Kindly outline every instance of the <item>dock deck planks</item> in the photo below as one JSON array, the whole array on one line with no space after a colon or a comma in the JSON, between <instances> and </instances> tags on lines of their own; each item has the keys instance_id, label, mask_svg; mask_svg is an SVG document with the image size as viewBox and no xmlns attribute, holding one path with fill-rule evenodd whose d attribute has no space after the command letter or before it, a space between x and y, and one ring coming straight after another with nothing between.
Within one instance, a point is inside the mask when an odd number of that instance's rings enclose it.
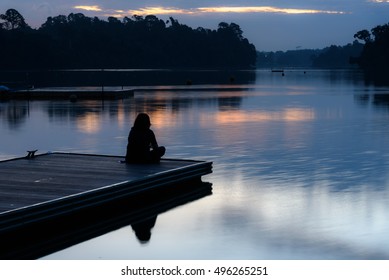
<instances>
[{"instance_id":1,"label":"dock deck planks","mask_svg":"<svg viewBox=\"0 0 389 280\"><path fill-rule=\"evenodd\" d=\"M0 212L8 211L46 201L48 197L52 199L56 199L75 194L80 193L115 184L144 179L161 174L161 172L169 173L168 171L173 172L204 163L195 161L181 160L163 160L158 164L125 164L120 162L124 158L115 156L105 156L78 154L53 153L49 154L39 155L32 159L19 159L0 162ZM16 202L22 200L27 202L23 205L15 205Z\"/></svg>"}]
</instances>

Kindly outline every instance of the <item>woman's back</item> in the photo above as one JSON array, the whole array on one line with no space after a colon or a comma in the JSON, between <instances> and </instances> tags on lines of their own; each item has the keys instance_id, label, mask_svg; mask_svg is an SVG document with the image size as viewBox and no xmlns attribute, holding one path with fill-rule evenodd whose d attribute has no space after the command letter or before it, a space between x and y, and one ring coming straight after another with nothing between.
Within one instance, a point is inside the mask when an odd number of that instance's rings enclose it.
<instances>
[{"instance_id":1,"label":"woman's back","mask_svg":"<svg viewBox=\"0 0 389 280\"><path fill-rule=\"evenodd\" d=\"M126 162L158 162L165 152L165 147L158 147L158 146L154 132L150 128L150 120L147 114L142 113L137 116L134 125L131 129L128 138L126 157Z\"/></svg>"}]
</instances>

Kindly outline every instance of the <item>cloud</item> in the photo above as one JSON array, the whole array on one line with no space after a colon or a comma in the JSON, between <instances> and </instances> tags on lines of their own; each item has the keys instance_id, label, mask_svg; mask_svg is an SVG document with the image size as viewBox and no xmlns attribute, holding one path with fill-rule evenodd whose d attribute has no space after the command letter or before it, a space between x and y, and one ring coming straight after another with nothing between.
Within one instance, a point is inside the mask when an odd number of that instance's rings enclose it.
<instances>
[{"instance_id":1,"label":"cloud","mask_svg":"<svg viewBox=\"0 0 389 280\"><path fill-rule=\"evenodd\" d=\"M135 10L129 10L125 12L124 11L125 15L164 15L169 14L167 15L180 14L192 14L196 13L190 9L183 9L172 7L144 7L146 8L142 8Z\"/></svg>"},{"instance_id":2,"label":"cloud","mask_svg":"<svg viewBox=\"0 0 389 280\"><path fill-rule=\"evenodd\" d=\"M318 13L327 14L342 14L345 12L339 11L328 11L324 10L306 9L298 9L284 8L280 8L268 6L254 6L250 7L214 7L198 8L199 12L216 13L274 13L297 14L320 14Z\"/></svg>"},{"instance_id":3,"label":"cloud","mask_svg":"<svg viewBox=\"0 0 389 280\"><path fill-rule=\"evenodd\" d=\"M122 10L103 9L98 6L76 6L73 8L89 11L94 11L103 12L105 15L121 17L135 15L167 15L165 14L173 15L177 14L190 15L196 15L218 13L238 13L242 14L247 13L267 13L290 14L344 14L347 12L341 11L320 10L314 9L302 9L282 8L267 6L229 6L207 7L203 7L184 9L173 7L153 6L136 9L131 9L126 11ZM373 0L376 1L385 1L383 0Z\"/></svg>"},{"instance_id":4,"label":"cloud","mask_svg":"<svg viewBox=\"0 0 389 280\"><path fill-rule=\"evenodd\" d=\"M79 5L81 6L74 6L75 9L77 9L89 11L96 11L98 12L103 11L102 8L101 8L98 6L97 5L91 6Z\"/></svg>"}]
</instances>

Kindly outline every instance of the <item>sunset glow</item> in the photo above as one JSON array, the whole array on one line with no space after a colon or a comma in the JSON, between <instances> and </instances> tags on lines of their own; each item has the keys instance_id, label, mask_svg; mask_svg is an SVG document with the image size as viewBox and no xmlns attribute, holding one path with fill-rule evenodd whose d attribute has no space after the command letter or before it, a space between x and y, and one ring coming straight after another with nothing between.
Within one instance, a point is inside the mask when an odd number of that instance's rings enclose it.
<instances>
[{"instance_id":1,"label":"sunset glow","mask_svg":"<svg viewBox=\"0 0 389 280\"><path fill-rule=\"evenodd\" d=\"M321 13L326 14L342 14L345 12L337 11L326 11L322 10L304 9L295 9L281 8L266 6L254 6L252 7L212 7L198 8L199 12L210 13L274 13L297 14L317 14Z\"/></svg>"},{"instance_id":2,"label":"sunset glow","mask_svg":"<svg viewBox=\"0 0 389 280\"><path fill-rule=\"evenodd\" d=\"M98 6L76 6L73 8L77 9L89 11L102 11L102 9Z\"/></svg>"},{"instance_id":3,"label":"sunset glow","mask_svg":"<svg viewBox=\"0 0 389 280\"><path fill-rule=\"evenodd\" d=\"M154 6L141 8L137 9L121 10L112 10L106 9L104 10L98 6L76 6L73 8L89 11L96 11L103 12L107 15L120 17L136 15L144 16L147 15L172 15L177 14L192 15L196 15L216 13L268 13L291 14L343 14L346 12L340 11L333 11L310 9L296 9L282 8L267 6L256 6L244 7L235 6L231 7L227 6L217 7L202 7L190 9L184 9L173 7Z\"/></svg>"},{"instance_id":4,"label":"sunset glow","mask_svg":"<svg viewBox=\"0 0 389 280\"><path fill-rule=\"evenodd\" d=\"M174 14L193 14L194 12L190 10L181 9L177 8L169 7L146 7L136 10L129 10L125 13L131 15L155 15Z\"/></svg>"}]
</instances>

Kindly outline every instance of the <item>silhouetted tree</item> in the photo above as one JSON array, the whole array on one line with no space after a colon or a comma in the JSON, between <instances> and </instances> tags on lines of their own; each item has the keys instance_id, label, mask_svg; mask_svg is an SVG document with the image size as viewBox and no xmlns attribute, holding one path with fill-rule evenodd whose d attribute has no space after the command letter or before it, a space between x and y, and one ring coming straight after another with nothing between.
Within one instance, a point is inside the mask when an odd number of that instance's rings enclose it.
<instances>
[{"instance_id":1,"label":"silhouetted tree","mask_svg":"<svg viewBox=\"0 0 389 280\"><path fill-rule=\"evenodd\" d=\"M5 13L0 15L0 19L4 20L5 21L2 25L4 29L6 29L10 30L27 28L29 27L25 21L24 17L16 10L14 9L8 9Z\"/></svg>"},{"instance_id":2,"label":"silhouetted tree","mask_svg":"<svg viewBox=\"0 0 389 280\"><path fill-rule=\"evenodd\" d=\"M354 38L364 41L366 43L370 42L371 40L371 35L369 31L367 30L360 30L362 31L358 31L354 36Z\"/></svg>"}]
</instances>

